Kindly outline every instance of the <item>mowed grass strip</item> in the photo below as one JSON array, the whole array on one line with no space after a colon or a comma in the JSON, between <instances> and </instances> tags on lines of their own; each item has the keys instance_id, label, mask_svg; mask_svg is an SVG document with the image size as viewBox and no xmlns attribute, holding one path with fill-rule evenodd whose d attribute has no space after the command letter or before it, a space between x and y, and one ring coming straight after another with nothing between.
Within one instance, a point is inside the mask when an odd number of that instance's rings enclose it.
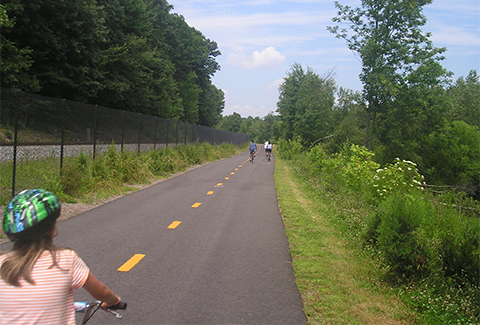
<instances>
[{"instance_id":1,"label":"mowed grass strip","mask_svg":"<svg viewBox=\"0 0 480 325\"><path fill-rule=\"evenodd\" d=\"M323 195L318 188L314 189L301 179L289 162L284 161L277 156L274 175L280 210L289 242L297 284L303 300L304 310L310 324L416 324L414 314L395 297L389 288L378 281L379 270L371 259L360 254L335 228L329 217L338 213L342 206L331 200L331 196Z\"/></svg>"}]
</instances>

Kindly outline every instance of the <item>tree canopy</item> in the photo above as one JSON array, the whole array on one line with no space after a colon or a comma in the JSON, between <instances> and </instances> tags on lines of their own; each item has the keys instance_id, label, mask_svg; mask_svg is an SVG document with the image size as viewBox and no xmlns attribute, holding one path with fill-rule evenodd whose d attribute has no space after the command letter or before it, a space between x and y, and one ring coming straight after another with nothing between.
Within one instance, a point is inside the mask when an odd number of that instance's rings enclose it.
<instances>
[{"instance_id":1,"label":"tree canopy","mask_svg":"<svg viewBox=\"0 0 480 325\"><path fill-rule=\"evenodd\" d=\"M220 120L224 105L224 94L212 84L211 77L221 68L214 58L221 54L215 42L206 38L201 32L188 25L182 16L171 12L173 7L164 0L89 0L68 2L49 0L5 0L0 10L2 33L2 43L1 86L33 92L52 97L62 98L199 124L213 127Z\"/></svg>"},{"instance_id":2,"label":"tree canopy","mask_svg":"<svg viewBox=\"0 0 480 325\"><path fill-rule=\"evenodd\" d=\"M431 34L423 32L420 28L426 24L426 19L422 12L423 6L430 4L433 0L401 0L397 1L383 0L362 0L360 9L342 5L336 0L335 5L338 9L338 16L333 18L333 22L347 24L349 28L342 28L338 25L326 27L338 38L345 39L348 48L358 55L362 63L362 71L360 76L363 86L368 113L373 113L373 124L377 113L386 111L390 103L401 95L403 89L413 87L419 84L428 87L434 87L440 84L444 78L448 76L448 72L442 68L438 62L444 58L440 55L447 49L434 47L430 39ZM369 149L374 135L374 124L370 130L367 122L367 134L370 138L368 145ZM367 147L367 138L365 143Z\"/></svg>"}]
</instances>

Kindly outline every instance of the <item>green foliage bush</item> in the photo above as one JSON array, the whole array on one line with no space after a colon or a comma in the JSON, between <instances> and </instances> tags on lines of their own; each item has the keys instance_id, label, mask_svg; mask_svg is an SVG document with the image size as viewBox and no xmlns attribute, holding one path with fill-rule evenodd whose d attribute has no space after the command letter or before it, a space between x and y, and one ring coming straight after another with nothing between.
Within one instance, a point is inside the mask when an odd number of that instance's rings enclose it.
<instances>
[{"instance_id":1,"label":"green foliage bush","mask_svg":"<svg viewBox=\"0 0 480 325\"><path fill-rule=\"evenodd\" d=\"M305 151L305 150L302 145L302 140L299 136L293 140L290 139L286 141L284 140L279 140L277 145L278 149L278 151L283 159L290 160L294 159L295 158L301 153Z\"/></svg>"},{"instance_id":2,"label":"green foliage bush","mask_svg":"<svg viewBox=\"0 0 480 325\"><path fill-rule=\"evenodd\" d=\"M470 125L462 121L453 121L440 130L433 132L426 138L425 149L426 154L424 159L425 171L430 183L437 184L447 184L461 186L477 186L477 191L480 180L480 131L477 125Z\"/></svg>"},{"instance_id":3,"label":"green foliage bush","mask_svg":"<svg viewBox=\"0 0 480 325\"><path fill-rule=\"evenodd\" d=\"M295 163L304 176L316 186L321 186L336 193L335 197L348 195L363 203L371 213L361 216L348 210L331 217L352 241L362 243L365 252L371 254L385 270L385 279L396 285L403 298L424 316L425 323L431 324L480 324L480 239L479 202L464 194L451 192L441 194L430 192L425 185L424 178L419 172L415 163L398 158L382 167L373 161L374 156L364 148L353 145L344 144L340 152L329 156L321 145L317 145L308 151L297 156ZM291 155L291 148L285 140L278 150L287 150L287 156Z\"/></svg>"},{"instance_id":4,"label":"green foliage bush","mask_svg":"<svg viewBox=\"0 0 480 325\"><path fill-rule=\"evenodd\" d=\"M77 157L66 160L62 176L57 193L62 193L67 197L83 197L98 193L104 192L108 195L121 193L125 185L144 184L156 177L164 177L176 172L185 170L189 166L215 160L235 154L239 150L236 146L229 144L214 146L205 143L198 144L173 148L167 148L160 150L154 150L139 154L135 152L120 152L112 144L106 153L99 155L94 159L82 153Z\"/></svg>"},{"instance_id":5,"label":"green foliage bush","mask_svg":"<svg viewBox=\"0 0 480 325\"><path fill-rule=\"evenodd\" d=\"M440 203L432 196L424 195L418 192L414 195L403 195L399 193L388 196L369 217L364 237L366 244L370 244L378 249L391 271L391 275L401 281L424 278L430 276L464 279L464 280L478 287L480 279L480 225L477 218L467 218L453 208Z\"/></svg>"},{"instance_id":6,"label":"green foliage bush","mask_svg":"<svg viewBox=\"0 0 480 325\"><path fill-rule=\"evenodd\" d=\"M321 173L322 177L326 179L331 184L341 183L351 193L362 193L362 195L368 194L373 185L375 172L380 166L372 160L374 153L368 152L366 148L354 144L350 145L346 144L342 148L341 152L328 157L321 145L317 145L310 150L306 155L306 159L311 165L311 167L317 175Z\"/></svg>"},{"instance_id":7,"label":"green foliage bush","mask_svg":"<svg viewBox=\"0 0 480 325\"><path fill-rule=\"evenodd\" d=\"M373 198L377 200L377 201L387 197L390 195L403 193L404 194L419 190L424 190L425 183L424 178L418 171L415 163L397 158L393 164L388 164L383 168L375 170L377 171L373 178L373 184L374 190L372 193Z\"/></svg>"},{"instance_id":8,"label":"green foliage bush","mask_svg":"<svg viewBox=\"0 0 480 325\"><path fill-rule=\"evenodd\" d=\"M389 268L393 276L400 280L410 279L411 277L415 277L419 278L425 274L426 269L425 265L427 258L425 248L417 239L422 221L428 214L428 207L420 200L411 198L407 201L404 196L395 195L389 197L383 202L380 205L370 218L371 220L367 223L370 227L366 229L366 235L365 239L367 243L371 243L377 247Z\"/></svg>"}]
</instances>

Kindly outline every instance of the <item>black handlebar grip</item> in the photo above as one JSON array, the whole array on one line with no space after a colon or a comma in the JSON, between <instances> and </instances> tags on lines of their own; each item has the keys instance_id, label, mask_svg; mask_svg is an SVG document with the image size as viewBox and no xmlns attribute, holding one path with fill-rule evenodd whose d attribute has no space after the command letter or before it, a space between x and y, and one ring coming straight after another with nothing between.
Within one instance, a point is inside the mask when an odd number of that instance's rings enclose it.
<instances>
[{"instance_id":1,"label":"black handlebar grip","mask_svg":"<svg viewBox=\"0 0 480 325\"><path fill-rule=\"evenodd\" d=\"M127 303L122 301L117 304L112 306L109 306L108 309L113 310L126 310L127 308Z\"/></svg>"}]
</instances>

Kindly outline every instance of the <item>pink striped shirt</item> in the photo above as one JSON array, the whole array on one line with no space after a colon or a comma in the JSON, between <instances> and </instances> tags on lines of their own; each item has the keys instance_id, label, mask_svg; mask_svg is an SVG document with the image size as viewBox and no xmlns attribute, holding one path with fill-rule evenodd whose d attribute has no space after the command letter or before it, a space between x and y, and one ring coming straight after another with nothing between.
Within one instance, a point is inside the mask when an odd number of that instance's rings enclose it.
<instances>
[{"instance_id":1,"label":"pink striped shirt","mask_svg":"<svg viewBox=\"0 0 480 325\"><path fill-rule=\"evenodd\" d=\"M85 283L89 274L89 269L75 251L69 249L57 251L57 263L59 267L52 267L52 258L50 253L46 251L42 254L33 267L32 275L35 285L29 283L20 278L21 287L16 287L8 284L0 277L0 324L75 324L73 289L81 288ZM5 259L10 253L0 256L0 266Z\"/></svg>"}]
</instances>

